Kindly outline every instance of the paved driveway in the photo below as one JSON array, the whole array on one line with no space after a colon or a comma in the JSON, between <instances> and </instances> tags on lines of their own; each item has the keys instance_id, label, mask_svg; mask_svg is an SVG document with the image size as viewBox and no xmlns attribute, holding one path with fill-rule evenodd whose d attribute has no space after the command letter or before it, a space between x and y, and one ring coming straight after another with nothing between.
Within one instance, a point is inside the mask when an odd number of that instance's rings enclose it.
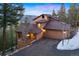
<instances>
[{"instance_id":1,"label":"paved driveway","mask_svg":"<svg viewBox=\"0 0 79 59\"><path fill-rule=\"evenodd\" d=\"M31 46L20 51L12 55L15 56L68 56L75 55L79 55L79 50L69 51L61 51L56 49L56 45L57 45L59 41L58 40L46 39L42 39L44 40L40 40L33 43L33 45L31 45Z\"/></svg>"}]
</instances>

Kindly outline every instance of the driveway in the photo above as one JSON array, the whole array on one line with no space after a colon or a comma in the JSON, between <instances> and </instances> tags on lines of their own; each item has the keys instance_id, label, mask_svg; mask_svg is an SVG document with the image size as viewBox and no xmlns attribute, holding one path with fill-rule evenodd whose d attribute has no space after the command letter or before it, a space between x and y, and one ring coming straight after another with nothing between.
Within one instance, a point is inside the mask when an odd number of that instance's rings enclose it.
<instances>
[{"instance_id":1,"label":"driveway","mask_svg":"<svg viewBox=\"0 0 79 59\"><path fill-rule=\"evenodd\" d=\"M13 56L73 56L71 55L75 56L74 55L78 56L79 54L79 50L67 51L61 51L56 49L56 47L59 41L58 40L48 39L41 39L41 40L34 42L31 46L20 51L12 55Z\"/></svg>"}]
</instances>

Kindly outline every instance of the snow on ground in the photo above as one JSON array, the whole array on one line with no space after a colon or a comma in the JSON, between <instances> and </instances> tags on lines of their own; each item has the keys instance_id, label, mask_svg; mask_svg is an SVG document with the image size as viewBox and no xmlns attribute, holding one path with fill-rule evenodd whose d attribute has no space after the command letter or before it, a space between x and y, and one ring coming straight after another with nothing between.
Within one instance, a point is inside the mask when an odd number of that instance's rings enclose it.
<instances>
[{"instance_id":1,"label":"snow on ground","mask_svg":"<svg viewBox=\"0 0 79 59\"><path fill-rule=\"evenodd\" d=\"M78 30L76 35L70 39L67 39L60 41L58 45L57 44L57 49L60 50L72 50L79 49L79 30Z\"/></svg>"}]
</instances>

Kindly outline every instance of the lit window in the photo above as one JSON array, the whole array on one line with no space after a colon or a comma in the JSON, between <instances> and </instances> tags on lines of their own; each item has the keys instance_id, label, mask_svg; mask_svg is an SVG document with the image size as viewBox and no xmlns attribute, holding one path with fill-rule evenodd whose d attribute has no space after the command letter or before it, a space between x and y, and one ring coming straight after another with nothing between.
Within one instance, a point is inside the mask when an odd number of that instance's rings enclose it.
<instances>
[{"instance_id":1,"label":"lit window","mask_svg":"<svg viewBox=\"0 0 79 59\"><path fill-rule=\"evenodd\" d=\"M30 36L28 33L26 36Z\"/></svg>"},{"instance_id":2,"label":"lit window","mask_svg":"<svg viewBox=\"0 0 79 59\"><path fill-rule=\"evenodd\" d=\"M39 22L38 26L40 29L42 27L40 23Z\"/></svg>"}]
</instances>

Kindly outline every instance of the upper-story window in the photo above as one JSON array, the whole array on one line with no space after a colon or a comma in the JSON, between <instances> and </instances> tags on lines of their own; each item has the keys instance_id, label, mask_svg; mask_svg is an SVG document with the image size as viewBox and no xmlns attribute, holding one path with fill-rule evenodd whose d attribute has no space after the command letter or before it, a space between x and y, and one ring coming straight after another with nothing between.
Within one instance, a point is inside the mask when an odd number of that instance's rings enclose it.
<instances>
[{"instance_id":1,"label":"upper-story window","mask_svg":"<svg viewBox=\"0 0 79 59\"><path fill-rule=\"evenodd\" d=\"M42 15L42 18L44 18L44 15Z\"/></svg>"}]
</instances>

